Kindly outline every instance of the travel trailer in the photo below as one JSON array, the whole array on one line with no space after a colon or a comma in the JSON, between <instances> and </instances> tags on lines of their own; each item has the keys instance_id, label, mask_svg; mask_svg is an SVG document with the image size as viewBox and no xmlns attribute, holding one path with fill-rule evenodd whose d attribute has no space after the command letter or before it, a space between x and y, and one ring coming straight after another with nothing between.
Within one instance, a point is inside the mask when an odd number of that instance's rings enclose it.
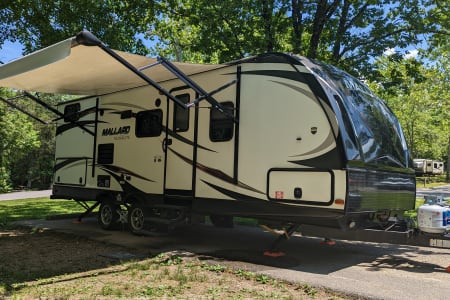
<instances>
[{"instance_id":1,"label":"travel trailer","mask_svg":"<svg viewBox=\"0 0 450 300\"><path fill-rule=\"evenodd\" d=\"M433 161L429 159L413 159L413 166L415 171L418 176L421 176L425 174L431 174L432 172L432 165Z\"/></svg>"},{"instance_id":2,"label":"travel trailer","mask_svg":"<svg viewBox=\"0 0 450 300\"><path fill-rule=\"evenodd\" d=\"M120 223L126 223L135 233L154 225L172 226L194 220L194 216L209 216L216 226L231 226L234 216L258 219L261 223L283 226L306 224L344 229L384 227L402 219L403 212L415 208L415 177L402 129L392 111L361 82L335 67L299 56L279 53L267 53L223 64L209 65L173 63L163 58L155 59L112 50L87 31L74 37L4 65L0 67L0 86L25 91L22 95L49 108L57 115L56 148L52 198L74 200L84 205L88 212L99 206L98 221L103 228L110 229ZM77 99L60 103L56 108L49 106L35 92L81 96ZM13 99L3 99L13 105Z\"/></svg>"},{"instance_id":3,"label":"travel trailer","mask_svg":"<svg viewBox=\"0 0 450 300\"><path fill-rule=\"evenodd\" d=\"M435 175L440 175L444 174L444 163L441 161L433 161L433 167L432 174Z\"/></svg>"},{"instance_id":4,"label":"travel trailer","mask_svg":"<svg viewBox=\"0 0 450 300\"><path fill-rule=\"evenodd\" d=\"M429 175L440 175L444 174L444 164L443 162L429 159L414 159L413 162L414 169L415 171L418 176Z\"/></svg>"}]
</instances>

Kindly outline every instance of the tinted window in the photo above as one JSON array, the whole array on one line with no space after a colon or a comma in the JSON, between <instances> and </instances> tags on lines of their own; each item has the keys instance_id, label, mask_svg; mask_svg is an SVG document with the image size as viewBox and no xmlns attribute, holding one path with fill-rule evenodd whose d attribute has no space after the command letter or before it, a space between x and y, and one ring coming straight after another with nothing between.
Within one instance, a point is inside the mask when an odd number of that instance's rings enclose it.
<instances>
[{"instance_id":1,"label":"tinted window","mask_svg":"<svg viewBox=\"0 0 450 300\"><path fill-rule=\"evenodd\" d=\"M173 128L175 132L180 132L187 131L189 128L189 109L186 109L180 106L181 105L174 104L174 111ZM189 94L182 94L175 97L177 98L185 104L189 102L190 100Z\"/></svg>"},{"instance_id":2,"label":"tinted window","mask_svg":"<svg viewBox=\"0 0 450 300\"><path fill-rule=\"evenodd\" d=\"M97 162L100 164L111 164L113 163L114 153L114 144L110 143L106 144L99 144L98 147L98 155Z\"/></svg>"},{"instance_id":3,"label":"tinted window","mask_svg":"<svg viewBox=\"0 0 450 300\"><path fill-rule=\"evenodd\" d=\"M215 108L211 108L210 117L210 137L211 141L216 142L227 141L233 139L233 134L234 124L233 120L230 116L234 115L234 106L232 102L225 102L221 104L222 106L227 113L224 113Z\"/></svg>"},{"instance_id":4,"label":"tinted window","mask_svg":"<svg viewBox=\"0 0 450 300\"><path fill-rule=\"evenodd\" d=\"M363 83L344 72L330 65L321 64L323 70L320 74L325 80L334 84L342 99L343 107L351 121L365 161L380 164L395 166L404 166L408 165L407 150L406 143L397 118L381 99L377 98Z\"/></svg>"},{"instance_id":5,"label":"tinted window","mask_svg":"<svg viewBox=\"0 0 450 300\"><path fill-rule=\"evenodd\" d=\"M160 136L162 131L162 110L158 109L156 110L151 110L138 112L136 116L136 126L135 131L136 137L151 137Z\"/></svg>"},{"instance_id":6,"label":"tinted window","mask_svg":"<svg viewBox=\"0 0 450 300\"><path fill-rule=\"evenodd\" d=\"M70 104L64 107L64 122L74 122L78 120L79 120L80 103L73 103L75 104Z\"/></svg>"}]
</instances>

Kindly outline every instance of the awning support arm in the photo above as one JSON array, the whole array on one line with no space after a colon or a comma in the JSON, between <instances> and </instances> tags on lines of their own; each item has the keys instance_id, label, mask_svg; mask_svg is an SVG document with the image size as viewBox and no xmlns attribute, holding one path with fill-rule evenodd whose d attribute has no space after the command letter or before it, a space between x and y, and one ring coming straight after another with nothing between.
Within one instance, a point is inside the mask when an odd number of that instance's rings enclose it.
<instances>
[{"instance_id":1,"label":"awning support arm","mask_svg":"<svg viewBox=\"0 0 450 300\"><path fill-rule=\"evenodd\" d=\"M65 117L63 113L60 112L56 109L52 107L37 97L25 91L24 94L26 96L34 101L52 112L57 115L61 117ZM95 136L95 133L82 124L76 121L70 120L70 124L71 123L79 127L87 132L92 135Z\"/></svg>"},{"instance_id":2,"label":"awning support arm","mask_svg":"<svg viewBox=\"0 0 450 300\"><path fill-rule=\"evenodd\" d=\"M77 42L82 45L89 46L98 46L109 55L142 79L163 94L185 109L188 107L181 101L175 97L157 83L147 76L141 72L131 64L105 45L96 37L91 33L87 31L81 31L75 38Z\"/></svg>"},{"instance_id":3,"label":"awning support arm","mask_svg":"<svg viewBox=\"0 0 450 300\"><path fill-rule=\"evenodd\" d=\"M227 111L224 108L217 100L212 97L212 94L207 92L191 79L172 63L164 57L158 57L158 59L162 64L164 66L178 78L200 95L199 99L204 99L208 101L211 105L222 113L231 118L235 122L237 122L233 114L231 114ZM228 87L230 85L224 85L222 88Z\"/></svg>"},{"instance_id":4,"label":"awning support arm","mask_svg":"<svg viewBox=\"0 0 450 300\"><path fill-rule=\"evenodd\" d=\"M6 99L2 97L0 97L0 100L6 104L19 111L30 117L39 122L46 125L49 124L36 116L28 112L10 101L11 100L23 97L23 95L21 96L16 96L12 98Z\"/></svg>"},{"instance_id":5,"label":"awning support arm","mask_svg":"<svg viewBox=\"0 0 450 300\"><path fill-rule=\"evenodd\" d=\"M211 96L237 83L238 80L236 79L210 92L209 93L208 95ZM187 104L188 108L189 107L193 106L201 101L201 100L206 99L207 96L205 95L203 95L199 97L188 103ZM224 113L227 113L227 111L224 111ZM233 117L232 115L231 117Z\"/></svg>"},{"instance_id":6,"label":"awning support arm","mask_svg":"<svg viewBox=\"0 0 450 300\"><path fill-rule=\"evenodd\" d=\"M127 68L167 97L182 107L186 109L189 107L167 91L156 82L141 72L141 70L147 69L157 65L161 64L168 70L192 89L199 94L201 99L206 99L212 106L233 119L236 123L237 121L234 116L224 109L222 105L207 92L192 80L177 67L165 58L163 57L158 57L158 62L138 69L131 64L101 42L98 38L88 31L81 31L75 38L77 43L86 46L98 46L100 48Z\"/></svg>"}]
</instances>

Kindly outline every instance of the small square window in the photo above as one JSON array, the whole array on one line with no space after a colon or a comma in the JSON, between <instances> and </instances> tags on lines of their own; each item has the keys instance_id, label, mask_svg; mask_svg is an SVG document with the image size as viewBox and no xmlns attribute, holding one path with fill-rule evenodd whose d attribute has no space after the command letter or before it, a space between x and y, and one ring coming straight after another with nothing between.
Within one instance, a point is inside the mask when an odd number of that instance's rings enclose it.
<instances>
[{"instance_id":1,"label":"small square window","mask_svg":"<svg viewBox=\"0 0 450 300\"><path fill-rule=\"evenodd\" d=\"M75 103L65 106L64 111L64 122L74 122L80 119L79 113L81 108L80 107L80 103Z\"/></svg>"},{"instance_id":2,"label":"small square window","mask_svg":"<svg viewBox=\"0 0 450 300\"><path fill-rule=\"evenodd\" d=\"M98 147L98 155L97 162L100 164L112 164L114 159L114 144L110 143L106 144L99 144Z\"/></svg>"},{"instance_id":3,"label":"small square window","mask_svg":"<svg viewBox=\"0 0 450 300\"><path fill-rule=\"evenodd\" d=\"M136 124L135 133L136 137L153 137L160 136L162 131L162 110L158 109L156 110L151 110L138 112L136 116Z\"/></svg>"},{"instance_id":4,"label":"small square window","mask_svg":"<svg viewBox=\"0 0 450 300\"><path fill-rule=\"evenodd\" d=\"M211 108L210 117L210 137L211 141L216 142L220 142L232 140L233 136L234 126L234 122L230 115L234 115L234 106L232 102L225 102L221 104L222 106L227 113L222 112L215 108Z\"/></svg>"}]
</instances>

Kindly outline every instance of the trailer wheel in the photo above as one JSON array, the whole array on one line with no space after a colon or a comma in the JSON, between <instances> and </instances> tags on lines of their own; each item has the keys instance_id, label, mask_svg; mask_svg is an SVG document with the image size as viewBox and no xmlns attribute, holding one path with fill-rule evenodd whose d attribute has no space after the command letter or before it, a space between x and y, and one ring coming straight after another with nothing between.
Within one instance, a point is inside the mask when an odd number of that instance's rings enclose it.
<instances>
[{"instance_id":1,"label":"trailer wheel","mask_svg":"<svg viewBox=\"0 0 450 300\"><path fill-rule=\"evenodd\" d=\"M134 233L136 233L144 229L145 216L143 207L139 205L133 205L129 208L128 215L128 222L130 230Z\"/></svg>"},{"instance_id":2,"label":"trailer wheel","mask_svg":"<svg viewBox=\"0 0 450 300\"><path fill-rule=\"evenodd\" d=\"M114 229L115 225L116 226L119 219L119 215L117 211L120 207L117 205L111 204L110 202L106 201L101 203L98 214L98 222L101 227L106 230L109 230Z\"/></svg>"}]
</instances>

